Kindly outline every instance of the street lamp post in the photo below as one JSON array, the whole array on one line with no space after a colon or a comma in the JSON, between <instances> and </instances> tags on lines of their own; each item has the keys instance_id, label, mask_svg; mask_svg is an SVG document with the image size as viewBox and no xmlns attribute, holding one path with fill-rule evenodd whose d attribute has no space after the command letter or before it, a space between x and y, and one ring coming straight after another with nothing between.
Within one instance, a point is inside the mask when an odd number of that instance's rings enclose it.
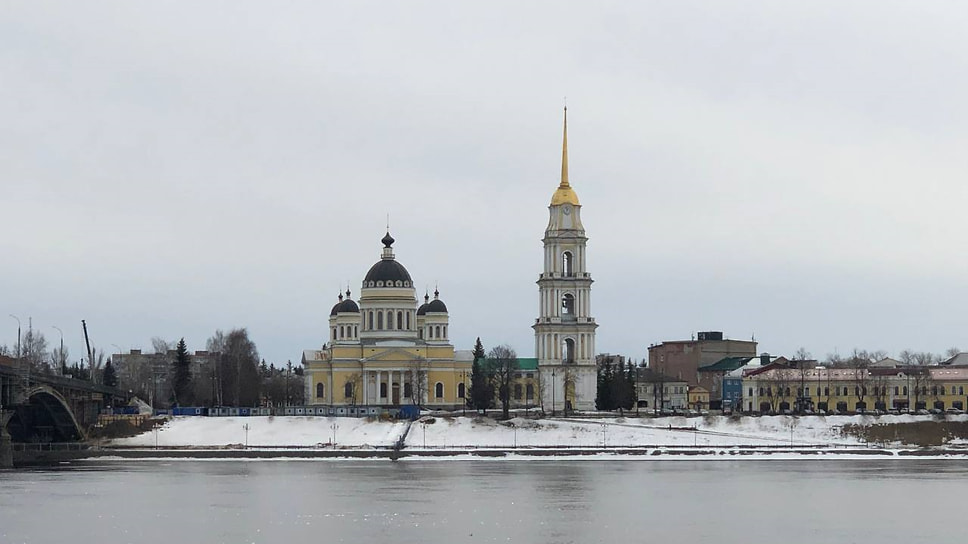
<instances>
[{"instance_id":1,"label":"street lamp post","mask_svg":"<svg viewBox=\"0 0 968 544\"><path fill-rule=\"evenodd\" d=\"M556 377L556 370L553 366L552 371L552 416L556 415L555 414L555 403Z\"/></svg>"},{"instance_id":2,"label":"street lamp post","mask_svg":"<svg viewBox=\"0 0 968 544\"><path fill-rule=\"evenodd\" d=\"M333 434L333 445L334 449L336 448L337 440L337 431L339 427L337 423L334 422L334 423L330 425L331 430L332 428Z\"/></svg>"}]
</instances>

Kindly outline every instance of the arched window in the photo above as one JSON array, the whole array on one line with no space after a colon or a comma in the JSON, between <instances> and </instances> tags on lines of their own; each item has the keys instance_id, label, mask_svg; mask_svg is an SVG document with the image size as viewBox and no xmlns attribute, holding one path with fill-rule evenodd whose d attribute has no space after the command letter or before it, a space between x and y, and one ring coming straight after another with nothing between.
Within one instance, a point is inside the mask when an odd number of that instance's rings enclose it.
<instances>
[{"instance_id":1,"label":"arched window","mask_svg":"<svg viewBox=\"0 0 968 544\"><path fill-rule=\"evenodd\" d=\"M435 328L435 338L441 338L441 328L438 324Z\"/></svg>"},{"instance_id":2,"label":"arched window","mask_svg":"<svg viewBox=\"0 0 968 544\"><path fill-rule=\"evenodd\" d=\"M325 389L324 388L324 384L322 383L318 383L316 387L316 398L323 398Z\"/></svg>"},{"instance_id":3,"label":"arched window","mask_svg":"<svg viewBox=\"0 0 968 544\"><path fill-rule=\"evenodd\" d=\"M444 325L443 328L443 338L447 339L447 325Z\"/></svg>"},{"instance_id":4,"label":"arched window","mask_svg":"<svg viewBox=\"0 0 968 544\"><path fill-rule=\"evenodd\" d=\"M566 251L562 255L562 271L564 276L569 277L573 276L573 257L571 252Z\"/></svg>"},{"instance_id":5,"label":"arched window","mask_svg":"<svg viewBox=\"0 0 968 544\"><path fill-rule=\"evenodd\" d=\"M388 311L387 314L387 329L389 330L393 330L394 328L394 318L393 320L394 315L392 311Z\"/></svg>"},{"instance_id":6,"label":"arched window","mask_svg":"<svg viewBox=\"0 0 968 544\"><path fill-rule=\"evenodd\" d=\"M383 312L377 312L377 329L379 330L383 330Z\"/></svg>"},{"instance_id":7,"label":"arched window","mask_svg":"<svg viewBox=\"0 0 968 544\"><path fill-rule=\"evenodd\" d=\"M345 338L345 327L342 325L340 325L339 330L339 338Z\"/></svg>"},{"instance_id":8,"label":"arched window","mask_svg":"<svg viewBox=\"0 0 968 544\"><path fill-rule=\"evenodd\" d=\"M894 395L899 395L899 388L900 387L896 386L894 388Z\"/></svg>"},{"instance_id":9,"label":"arched window","mask_svg":"<svg viewBox=\"0 0 968 544\"><path fill-rule=\"evenodd\" d=\"M412 384L409 382L405 382L404 385L404 398L411 398L413 393L412 392Z\"/></svg>"},{"instance_id":10,"label":"arched window","mask_svg":"<svg viewBox=\"0 0 968 544\"><path fill-rule=\"evenodd\" d=\"M522 384L518 383L517 382L514 386L514 398L519 401L522 399L522 395L523 391Z\"/></svg>"},{"instance_id":11,"label":"arched window","mask_svg":"<svg viewBox=\"0 0 968 544\"><path fill-rule=\"evenodd\" d=\"M382 398L386 398L387 396L387 390L388 384L385 382L381 382L380 385L380 397Z\"/></svg>"},{"instance_id":12,"label":"arched window","mask_svg":"<svg viewBox=\"0 0 968 544\"><path fill-rule=\"evenodd\" d=\"M530 383L528 383L526 387L526 400L530 401L535 398L534 397L534 385Z\"/></svg>"},{"instance_id":13,"label":"arched window","mask_svg":"<svg viewBox=\"0 0 968 544\"><path fill-rule=\"evenodd\" d=\"M332 339L335 340L337 339L337 330L335 326L334 326L332 330Z\"/></svg>"},{"instance_id":14,"label":"arched window","mask_svg":"<svg viewBox=\"0 0 968 544\"><path fill-rule=\"evenodd\" d=\"M564 362L570 364L575 362L575 341L571 338L567 338L564 342Z\"/></svg>"},{"instance_id":15,"label":"arched window","mask_svg":"<svg viewBox=\"0 0 968 544\"><path fill-rule=\"evenodd\" d=\"M443 398L444 394L444 387L443 383L439 382L438 381L435 385L435 396L438 400L439 399Z\"/></svg>"},{"instance_id":16,"label":"arched window","mask_svg":"<svg viewBox=\"0 0 968 544\"><path fill-rule=\"evenodd\" d=\"M411 330L411 313L408 311L406 314L406 330Z\"/></svg>"},{"instance_id":17,"label":"arched window","mask_svg":"<svg viewBox=\"0 0 968 544\"><path fill-rule=\"evenodd\" d=\"M349 381L345 383L344 388L344 396L347 398L352 398L354 395L354 385L353 383Z\"/></svg>"},{"instance_id":18,"label":"arched window","mask_svg":"<svg viewBox=\"0 0 968 544\"><path fill-rule=\"evenodd\" d=\"M830 396L829 393L829 387L824 387L824 396Z\"/></svg>"},{"instance_id":19,"label":"arched window","mask_svg":"<svg viewBox=\"0 0 968 544\"><path fill-rule=\"evenodd\" d=\"M460 383L459 385L458 383L458 398L465 398L465 385L464 383Z\"/></svg>"},{"instance_id":20,"label":"arched window","mask_svg":"<svg viewBox=\"0 0 968 544\"><path fill-rule=\"evenodd\" d=\"M374 327L373 320L373 312L369 310L368 315L368 320L367 329L369 330L373 330L373 325Z\"/></svg>"},{"instance_id":21,"label":"arched window","mask_svg":"<svg viewBox=\"0 0 968 544\"><path fill-rule=\"evenodd\" d=\"M562 317L574 317L575 313L575 300L573 295L569 293L570 294L565 294L562 298Z\"/></svg>"},{"instance_id":22,"label":"arched window","mask_svg":"<svg viewBox=\"0 0 968 544\"><path fill-rule=\"evenodd\" d=\"M905 386L903 388L903 395L908 395L908 388L909 387Z\"/></svg>"},{"instance_id":23,"label":"arched window","mask_svg":"<svg viewBox=\"0 0 968 544\"><path fill-rule=\"evenodd\" d=\"M353 336L354 338L358 336L358 326L354 325L353 328Z\"/></svg>"},{"instance_id":24,"label":"arched window","mask_svg":"<svg viewBox=\"0 0 968 544\"><path fill-rule=\"evenodd\" d=\"M397 325L397 329L399 330L403 329L403 312L399 311L397 313L397 319L396 323Z\"/></svg>"}]
</instances>

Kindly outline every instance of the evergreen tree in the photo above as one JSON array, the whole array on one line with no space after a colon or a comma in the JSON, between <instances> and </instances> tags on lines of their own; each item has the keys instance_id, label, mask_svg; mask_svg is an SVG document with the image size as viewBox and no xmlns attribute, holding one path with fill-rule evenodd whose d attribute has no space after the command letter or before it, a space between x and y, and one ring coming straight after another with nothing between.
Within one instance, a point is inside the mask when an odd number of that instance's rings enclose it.
<instances>
[{"instance_id":1,"label":"evergreen tree","mask_svg":"<svg viewBox=\"0 0 968 544\"><path fill-rule=\"evenodd\" d=\"M469 403L471 407L486 414L486 410L492 406L493 400L493 391L490 380L488 379L486 354L479 336L476 341L473 353L474 360L472 366L471 382Z\"/></svg>"},{"instance_id":2,"label":"evergreen tree","mask_svg":"<svg viewBox=\"0 0 968 544\"><path fill-rule=\"evenodd\" d=\"M174 399L173 399L175 406L190 406L193 402L193 394L191 370L191 358L188 351L183 337L178 343L176 347L176 357L172 364L172 386Z\"/></svg>"},{"instance_id":3,"label":"evergreen tree","mask_svg":"<svg viewBox=\"0 0 968 544\"><path fill-rule=\"evenodd\" d=\"M112 363L110 359L108 359L103 370L102 378L102 382L104 386L111 387L116 387L118 382L117 375Z\"/></svg>"},{"instance_id":4,"label":"evergreen tree","mask_svg":"<svg viewBox=\"0 0 968 544\"><path fill-rule=\"evenodd\" d=\"M614 374L612 365L610 359L606 357L599 362L597 369L597 385L596 410L607 411L613 410L615 406L613 395L614 391L613 388Z\"/></svg>"}]
</instances>

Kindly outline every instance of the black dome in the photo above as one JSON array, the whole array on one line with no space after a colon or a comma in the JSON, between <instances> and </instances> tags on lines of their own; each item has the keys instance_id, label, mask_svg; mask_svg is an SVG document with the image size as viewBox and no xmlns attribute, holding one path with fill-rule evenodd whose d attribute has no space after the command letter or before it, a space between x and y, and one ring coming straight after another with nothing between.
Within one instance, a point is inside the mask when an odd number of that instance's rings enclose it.
<instances>
[{"instance_id":1,"label":"black dome","mask_svg":"<svg viewBox=\"0 0 968 544\"><path fill-rule=\"evenodd\" d=\"M445 313L448 311L445 304L440 299L435 299L429 303L426 312L436 312Z\"/></svg>"},{"instance_id":2,"label":"black dome","mask_svg":"<svg viewBox=\"0 0 968 544\"><path fill-rule=\"evenodd\" d=\"M341 303L337 306L339 307L335 310L339 313L350 312L355 313L359 313L359 308L357 304L351 299L346 299Z\"/></svg>"},{"instance_id":3,"label":"black dome","mask_svg":"<svg viewBox=\"0 0 968 544\"><path fill-rule=\"evenodd\" d=\"M383 259L373 265L367 273L364 280L363 287L378 287L375 283L371 284L370 282L383 282L382 286L396 286L397 281L402 282L400 287L411 287L412 283L411 277L406 269L403 265L392 259ZM387 285L387 282L393 282L393 285Z\"/></svg>"},{"instance_id":4,"label":"black dome","mask_svg":"<svg viewBox=\"0 0 968 544\"><path fill-rule=\"evenodd\" d=\"M338 310L342 303L338 302L332 307L330 315L331 317L336 315L338 312Z\"/></svg>"}]
</instances>

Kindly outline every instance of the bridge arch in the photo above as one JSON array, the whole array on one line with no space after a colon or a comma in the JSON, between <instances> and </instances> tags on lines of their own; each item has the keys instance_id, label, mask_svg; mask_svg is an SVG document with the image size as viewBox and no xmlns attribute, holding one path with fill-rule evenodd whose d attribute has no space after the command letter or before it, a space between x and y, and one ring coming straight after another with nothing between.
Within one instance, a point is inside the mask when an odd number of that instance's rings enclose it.
<instances>
[{"instance_id":1,"label":"bridge arch","mask_svg":"<svg viewBox=\"0 0 968 544\"><path fill-rule=\"evenodd\" d=\"M81 440L85 438L84 430L77 420L67 400L56 390L46 385L34 385L25 394L25 401L16 407L15 413L6 427L14 442L65 442Z\"/></svg>"}]
</instances>

